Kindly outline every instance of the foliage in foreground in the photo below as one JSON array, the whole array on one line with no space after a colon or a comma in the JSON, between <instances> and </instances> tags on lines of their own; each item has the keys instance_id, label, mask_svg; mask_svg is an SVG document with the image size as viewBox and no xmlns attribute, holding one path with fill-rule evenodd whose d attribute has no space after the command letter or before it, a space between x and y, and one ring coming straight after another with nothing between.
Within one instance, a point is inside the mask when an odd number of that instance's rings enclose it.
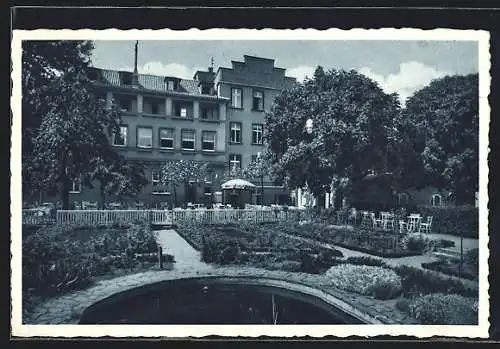
<instances>
[{"instance_id":1,"label":"foliage in foreground","mask_svg":"<svg viewBox=\"0 0 500 349\"><path fill-rule=\"evenodd\" d=\"M464 297L456 294L446 294L438 293L436 294L431 294L418 297L409 302L408 312L422 324L431 325L473 325L478 323L478 314L477 303L476 299Z\"/></svg>"},{"instance_id":2,"label":"foliage in foreground","mask_svg":"<svg viewBox=\"0 0 500 349\"><path fill-rule=\"evenodd\" d=\"M55 295L69 289L81 288L91 283L93 277L102 275L114 268L133 268L139 264L139 260L135 254L144 253L154 253L157 249L156 239L154 233L143 226L134 225L126 228L88 229L63 228L54 226L43 228L33 234L23 238L22 254L23 266L23 290L33 295L42 297Z\"/></svg>"},{"instance_id":3,"label":"foliage in foreground","mask_svg":"<svg viewBox=\"0 0 500 349\"><path fill-rule=\"evenodd\" d=\"M401 278L392 270L385 268L376 266L356 265L347 264L332 267L325 274L330 280L335 287L364 295L372 296L377 299L390 299L398 296L402 290L402 285Z\"/></svg>"}]
</instances>

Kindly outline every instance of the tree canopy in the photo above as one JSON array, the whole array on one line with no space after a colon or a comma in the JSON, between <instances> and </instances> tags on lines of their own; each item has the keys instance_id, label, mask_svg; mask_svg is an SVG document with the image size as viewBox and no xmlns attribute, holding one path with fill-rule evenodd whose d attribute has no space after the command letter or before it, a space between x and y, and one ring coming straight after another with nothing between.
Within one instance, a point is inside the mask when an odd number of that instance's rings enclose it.
<instances>
[{"instance_id":1,"label":"tree canopy","mask_svg":"<svg viewBox=\"0 0 500 349\"><path fill-rule=\"evenodd\" d=\"M410 143L414 152L419 154L423 167L423 176L427 183L441 189L449 190L454 193L457 203L471 203L474 199L474 193L478 190L479 156L479 102L478 73L464 76L450 76L435 80L431 84L417 92L407 100L403 116L414 128L414 133Z\"/></svg>"},{"instance_id":2,"label":"tree canopy","mask_svg":"<svg viewBox=\"0 0 500 349\"><path fill-rule=\"evenodd\" d=\"M121 109L114 105L108 106L105 100L96 93L87 74L90 62L90 56L93 46L89 41L43 41L37 42L25 41L23 46L23 120L29 120L23 126L23 136L26 140L23 151L23 187L25 191L41 190L61 194L63 208L69 208L69 191L72 181L98 174L103 166L114 167L118 158L110 143L111 135L117 131L121 116Z\"/></svg>"},{"instance_id":3,"label":"tree canopy","mask_svg":"<svg viewBox=\"0 0 500 349\"><path fill-rule=\"evenodd\" d=\"M287 184L292 188L307 186L315 196L319 196L330 189L331 183L354 183L362 179L372 170L379 172L390 171L398 165L396 153L397 143L401 137L395 123L395 117L401 112L397 95L384 93L378 85L368 78L354 71L332 70L326 72L319 66L315 72L314 77L294 86L278 95L270 112L266 114L266 132L265 136L273 172L285 179Z\"/></svg>"}]
</instances>

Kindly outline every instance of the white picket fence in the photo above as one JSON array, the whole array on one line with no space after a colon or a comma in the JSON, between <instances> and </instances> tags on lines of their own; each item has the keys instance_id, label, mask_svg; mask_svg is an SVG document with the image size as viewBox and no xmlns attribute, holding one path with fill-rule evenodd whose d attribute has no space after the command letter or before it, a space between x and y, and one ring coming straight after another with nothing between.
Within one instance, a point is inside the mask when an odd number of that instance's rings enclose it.
<instances>
[{"instance_id":1,"label":"white picket fence","mask_svg":"<svg viewBox=\"0 0 500 349\"><path fill-rule=\"evenodd\" d=\"M167 225L182 224L194 222L204 224L218 224L244 222L255 223L268 223L289 220L299 220L303 218L302 210L277 211L271 210L239 209L224 209L220 210L212 209L204 210L57 210L56 219L57 224L98 225L107 225L117 223L123 223L146 222L156 225Z\"/></svg>"}]
</instances>

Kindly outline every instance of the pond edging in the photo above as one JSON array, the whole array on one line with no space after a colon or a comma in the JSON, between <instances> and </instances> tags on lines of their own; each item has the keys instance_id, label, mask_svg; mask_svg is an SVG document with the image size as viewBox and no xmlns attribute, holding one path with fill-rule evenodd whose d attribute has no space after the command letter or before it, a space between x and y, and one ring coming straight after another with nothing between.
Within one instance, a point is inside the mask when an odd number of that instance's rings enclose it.
<instances>
[{"instance_id":1,"label":"pond edging","mask_svg":"<svg viewBox=\"0 0 500 349\"><path fill-rule=\"evenodd\" d=\"M210 277L231 278L246 278L248 282L255 282L259 279L272 285L286 287L291 285L299 291L317 297L331 305L340 307L340 310L374 324L415 324L415 320L398 311L395 307L381 301L336 289L328 285L327 280L317 275L268 270L256 268L216 267L208 266L202 270L193 270L192 268L150 271L128 275L102 281L89 288L47 300L34 309L28 318L23 320L23 324L78 324L81 316L85 310L94 304L125 291L166 281L181 279Z\"/></svg>"}]
</instances>

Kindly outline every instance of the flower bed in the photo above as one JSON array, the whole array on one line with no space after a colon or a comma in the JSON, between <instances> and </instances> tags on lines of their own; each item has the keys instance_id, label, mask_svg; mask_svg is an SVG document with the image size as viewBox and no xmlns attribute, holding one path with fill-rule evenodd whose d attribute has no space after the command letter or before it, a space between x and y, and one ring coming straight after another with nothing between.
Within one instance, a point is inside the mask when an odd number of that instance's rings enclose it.
<instances>
[{"instance_id":1,"label":"flower bed","mask_svg":"<svg viewBox=\"0 0 500 349\"><path fill-rule=\"evenodd\" d=\"M357 227L352 230L321 224L314 223L300 224L281 223L272 228L276 231L311 239L366 253L376 256L390 258L396 258L417 255L421 254L421 251L414 251L402 248L400 244L402 237L398 234L387 231L366 229Z\"/></svg>"},{"instance_id":2,"label":"flower bed","mask_svg":"<svg viewBox=\"0 0 500 349\"><path fill-rule=\"evenodd\" d=\"M377 266L373 266L346 264L332 267L325 274L331 281L333 286L342 289L364 295L368 295L378 299L389 299L397 297L402 292L402 285L401 278L393 271L389 269Z\"/></svg>"},{"instance_id":3,"label":"flower bed","mask_svg":"<svg viewBox=\"0 0 500 349\"><path fill-rule=\"evenodd\" d=\"M23 270L23 300L29 301L38 297L49 297L65 291L84 287L92 283L96 277L113 274L115 270L122 269L131 270L148 268L157 260L151 256L157 251L156 236L149 228L141 225L105 228L89 227L82 228L54 226L45 227L27 236L23 236L22 252ZM171 257L165 256L167 261L172 261Z\"/></svg>"},{"instance_id":4,"label":"flower bed","mask_svg":"<svg viewBox=\"0 0 500 349\"><path fill-rule=\"evenodd\" d=\"M460 261L437 261L436 262L422 263L422 267L426 269L440 272L448 275L455 276L471 280L478 280L478 269L467 263L463 263L462 267L460 269Z\"/></svg>"},{"instance_id":5,"label":"flower bed","mask_svg":"<svg viewBox=\"0 0 500 349\"><path fill-rule=\"evenodd\" d=\"M310 273L321 273L331 266L337 263L337 258L343 256L340 251L323 247L318 243L307 242L296 239L291 239L287 236L275 231L274 226L264 225L241 225L237 227L230 225L209 226L192 224L179 227L177 232L196 249L202 252L202 260L207 263L226 264L245 264L270 269L285 268L282 270L292 270Z\"/></svg>"}]
</instances>

